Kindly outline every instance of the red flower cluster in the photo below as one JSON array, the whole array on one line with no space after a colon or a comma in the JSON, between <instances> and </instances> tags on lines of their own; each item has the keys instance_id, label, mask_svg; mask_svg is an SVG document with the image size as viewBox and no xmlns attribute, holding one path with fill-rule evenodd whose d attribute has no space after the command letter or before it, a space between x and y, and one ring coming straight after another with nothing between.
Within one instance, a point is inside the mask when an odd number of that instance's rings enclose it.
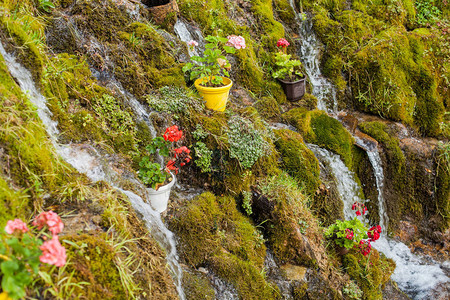
<instances>
[{"instance_id":1,"label":"red flower cluster","mask_svg":"<svg viewBox=\"0 0 450 300\"><path fill-rule=\"evenodd\" d=\"M183 132L177 128L179 127L175 125L172 126L167 128L163 136L164 140L166 141L175 142L181 139L183 135Z\"/></svg>"},{"instance_id":2,"label":"red flower cluster","mask_svg":"<svg viewBox=\"0 0 450 300\"><path fill-rule=\"evenodd\" d=\"M359 246L361 253L365 256L367 256L371 251L371 245L370 240L361 240Z\"/></svg>"},{"instance_id":3,"label":"red flower cluster","mask_svg":"<svg viewBox=\"0 0 450 300\"><path fill-rule=\"evenodd\" d=\"M282 47L285 48L291 44L285 39L284 38L280 38L277 42L276 46L278 47Z\"/></svg>"},{"instance_id":4,"label":"red flower cluster","mask_svg":"<svg viewBox=\"0 0 450 300\"><path fill-rule=\"evenodd\" d=\"M352 240L354 236L354 232L350 229L346 228L348 229L345 229L346 235L346 239Z\"/></svg>"},{"instance_id":5,"label":"red flower cluster","mask_svg":"<svg viewBox=\"0 0 450 300\"><path fill-rule=\"evenodd\" d=\"M367 209L365 205L361 203L357 202L355 202L352 206L352 210L356 210L356 212L355 212L357 216L365 215L365 214L367 211Z\"/></svg>"},{"instance_id":6,"label":"red flower cluster","mask_svg":"<svg viewBox=\"0 0 450 300\"><path fill-rule=\"evenodd\" d=\"M190 162L191 158L190 154L190 150L185 146L181 146L183 147L176 148L172 151L174 151L174 158L168 161L166 168L171 171L175 171L175 174L178 174L179 168ZM182 131L180 130L181 135L182 137ZM177 126L173 126L171 127L175 127Z\"/></svg>"},{"instance_id":7,"label":"red flower cluster","mask_svg":"<svg viewBox=\"0 0 450 300\"><path fill-rule=\"evenodd\" d=\"M367 233L370 239L370 241L375 241L379 239L382 229L380 225L375 226L371 227Z\"/></svg>"}]
</instances>

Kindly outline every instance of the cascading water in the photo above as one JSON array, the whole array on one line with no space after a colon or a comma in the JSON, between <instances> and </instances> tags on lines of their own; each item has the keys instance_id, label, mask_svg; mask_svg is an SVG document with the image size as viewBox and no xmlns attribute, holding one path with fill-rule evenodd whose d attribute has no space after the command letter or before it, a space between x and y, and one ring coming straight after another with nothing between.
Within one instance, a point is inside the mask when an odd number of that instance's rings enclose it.
<instances>
[{"instance_id":1,"label":"cascading water","mask_svg":"<svg viewBox=\"0 0 450 300\"><path fill-rule=\"evenodd\" d=\"M311 144L307 144L307 147L314 153L316 157L330 169L332 174L335 179L338 193L344 205L344 217L347 219L352 219L354 215L354 212L351 207L354 202L363 202L363 200L358 196L361 195L361 190L360 186L356 183L353 172L350 171L341 159L339 155L333 153L316 145Z\"/></svg>"},{"instance_id":2,"label":"cascading water","mask_svg":"<svg viewBox=\"0 0 450 300\"><path fill-rule=\"evenodd\" d=\"M181 285L182 279L182 269L179 263L176 248L176 243L172 232L168 230L162 221L159 213L153 210L149 204L140 196L130 191L121 188L120 183L116 182L121 176L109 165L107 157L102 155L91 146L87 145L77 145L73 144L61 145L57 143L57 139L59 132L57 128L57 123L51 119L51 113L46 104L46 100L36 87L34 83L30 72L17 62L14 57L6 52L0 41L0 53L3 57L9 70L11 75L16 79L20 87L24 93L29 95L30 101L36 106L38 114L46 128L48 134L59 155L81 173L85 174L94 182L102 180L109 183L111 186L125 194L128 198L134 209L142 215L148 229L166 252L166 258L174 280L180 299L184 300L185 296ZM137 181L131 178L129 180L139 187L145 197L146 188Z\"/></svg>"},{"instance_id":3,"label":"cascading water","mask_svg":"<svg viewBox=\"0 0 450 300\"><path fill-rule=\"evenodd\" d=\"M320 70L320 61L319 63L320 52L323 46L315 34L312 28L313 25L311 19L302 20L301 16L297 12L295 7L294 0L289 0L290 4L296 15L296 18L299 24L299 32L300 40L299 57L303 64L312 87L312 93L318 100L317 106L319 109L335 115L338 109L336 91L332 83L326 78L322 74ZM328 109L327 99L332 100L332 109Z\"/></svg>"},{"instance_id":4,"label":"cascading water","mask_svg":"<svg viewBox=\"0 0 450 300\"><path fill-rule=\"evenodd\" d=\"M388 257L394 260L396 264L396 268L391 278L397 283L402 290L415 299L430 299L430 293L439 283L448 283L449 279L439 265L435 262L429 259L421 258L411 253L410 249L405 244L390 239L383 233L379 240L373 243L373 246ZM308 148L312 151L320 161L330 168L335 179L339 195L344 204L344 213L345 219L352 219L355 215L350 206L356 201L362 202L359 196L361 190L354 178L354 174L347 168L338 155L332 153L315 145L307 144ZM380 158L376 149L371 151L367 151L375 173L377 185L377 189L379 194L378 198L380 203L380 222L383 228L387 228L388 222L387 217L382 217L385 215L383 194L382 192L384 177ZM447 262L446 268L450 267Z\"/></svg>"},{"instance_id":5,"label":"cascading water","mask_svg":"<svg viewBox=\"0 0 450 300\"><path fill-rule=\"evenodd\" d=\"M438 284L449 282L449 279L439 265L430 259L426 259L412 254L410 249L404 244L388 238L384 231L380 238L372 246L396 262L396 268L391 278L398 283L400 288L415 299L428 299L431 297L430 293ZM379 211L380 225L384 228L388 228L389 221L385 208L385 203L383 195L384 179L384 174L382 166L382 162L377 147L366 151L374 171L378 195ZM361 140L356 138L357 143L365 143ZM450 266L443 266L447 268Z\"/></svg>"},{"instance_id":6,"label":"cascading water","mask_svg":"<svg viewBox=\"0 0 450 300\"><path fill-rule=\"evenodd\" d=\"M193 40L197 41L199 44L203 42L203 38L202 34L200 30L191 26L179 18L178 18L174 26L174 30L177 35L181 41L187 43ZM188 49L189 56L198 56L199 54L196 48L191 49L189 46Z\"/></svg>"}]
</instances>

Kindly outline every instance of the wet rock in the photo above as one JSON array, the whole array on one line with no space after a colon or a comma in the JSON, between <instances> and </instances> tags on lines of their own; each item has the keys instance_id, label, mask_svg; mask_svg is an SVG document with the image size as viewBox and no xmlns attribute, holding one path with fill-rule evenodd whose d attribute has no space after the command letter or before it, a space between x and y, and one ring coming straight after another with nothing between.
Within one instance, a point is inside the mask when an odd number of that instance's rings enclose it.
<instances>
[{"instance_id":1,"label":"wet rock","mask_svg":"<svg viewBox=\"0 0 450 300\"><path fill-rule=\"evenodd\" d=\"M412 222L404 221L400 221L398 231L395 237L401 241L401 242L406 243L411 242L417 240L418 236L418 229L416 225L411 223Z\"/></svg>"},{"instance_id":2,"label":"wet rock","mask_svg":"<svg viewBox=\"0 0 450 300\"><path fill-rule=\"evenodd\" d=\"M383 299L386 300L410 300L410 298L404 293L399 289L396 283L390 280L386 284L383 290L382 289Z\"/></svg>"}]
</instances>

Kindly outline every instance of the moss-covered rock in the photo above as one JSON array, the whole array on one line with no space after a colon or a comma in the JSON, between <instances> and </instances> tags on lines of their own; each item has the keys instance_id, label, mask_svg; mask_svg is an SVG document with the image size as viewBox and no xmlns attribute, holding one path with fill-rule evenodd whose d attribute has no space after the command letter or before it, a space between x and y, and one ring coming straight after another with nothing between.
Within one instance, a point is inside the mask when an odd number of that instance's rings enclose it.
<instances>
[{"instance_id":1,"label":"moss-covered rock","mask_svg":"<svg viewBox=\"0 0 450 300\"><path fill-rule=\"evenodd\" d=\"M299 185L304 187L305 191L308 195L313 195L317 189L320 183L319 176L320 172L318 160L311 151L306 147L300 134L291 131L287 129L275 130L276 139L275 144L278 150L280 151L283 163L283 169L294 178L298 181Z\"/></svg>"},{"instance_id":2,"label":"moss-covered rock","mask_svg":"<svg viewBox=\"0 0 450 300\"><path fill-rule=\"evenodd\" d=\"M351 250L351 252L343 257L343 264L351 279L354 280L363 292L364 299L381 299L382 297L381 291L383 286L387 283L395 268L395 264L393 260L387 258L376 250L372 249L370 255L366 257L364 256L356 250Z\"/></svg>"},{"instance_id":3,"label":"moss-covered rock","mask_svg":"<svg viewBox=\"0 0 450 300\"><path fill-rule=\"evenodd\" d=\"M270 299L276 299L276 294L261 272L263 265L266 250L262 236L243 215L238 212L234 199L230 197L217 197L208 192L202 194L180 209L170 223L170 228L175 231L181 239L180 243L184 260L191 265L196 266L207 264L211 266L212 270L234 285L243 299L254 299L260 295L264 295Z\"/></svg>"},{"instance_id":4,"label":"moss-covered rock","mask_svg":"<svg viewBox=\"0 0 450 300\"><path fill-rule=\"evenodd\" d=\"M325 112L317 110L313 111L308 111L304 108L295 108L282 115L286 120L294 126L295 126L306 142L315 144L322 147L339 154L346 165L352 170L352 155L353 139L351 135L343 126L339 121L327 115Z\"/></svg>"}]
</instances>

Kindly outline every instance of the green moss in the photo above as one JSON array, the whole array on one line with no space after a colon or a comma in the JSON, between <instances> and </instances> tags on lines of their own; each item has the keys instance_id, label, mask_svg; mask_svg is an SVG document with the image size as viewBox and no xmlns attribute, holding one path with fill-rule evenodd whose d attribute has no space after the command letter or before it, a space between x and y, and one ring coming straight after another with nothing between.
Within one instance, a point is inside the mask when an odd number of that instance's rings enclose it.
<instances>
[{"instance_id":1,"label":"green moss","mask_svg":"<svg viewBox=\"0 0 450 300\"><path fill-rule=\"evenodd\" d=\"M254 197L252 207L257 223L261 223L264 228L268 241L275 256L280 260L298 265L313 267L317 264L316 257L310 245L314 244L319 248L322 242L322 235L319 231L316 220L312 215L307 206L307 198L306 193L299 188L296 181L286 173L281 174L263 179L258 184L258 190L260 194L256 200Z\"/></svg>"},{"instance_id":2,"label":"green moss","mask_svg":"<svg viewBox=\"0 0 450 300\"><path fill-rule=\"evenodd\" d=\"M320 183L319 175L320 173L319 164L317 159L311 151L305 145L302 138L299 134L286 129L275 130L276 138L277 138L275 143L282 156L283 165L283 169L299 182L299 186L304 186L306 194L313 195L317 189Z\"/></svg>"},{"instance_id":3,"label":"green moss","mask_svg":"<svg viewBox=\"0 0 450 300\"><path fill-rule=\"evenodd\" d=\"M215 292L213 287L205 275L197 274L193 274L189 272L183 272L183 282L184 292L188 300L196 300L201 299L208 300L212 300L216 299L215 296Z\"/></svg>"},{"instance_id":4,"label":"green moss","mask_svg":"<svg viewBox=\"0 0 450 300\"><path fill-rule=\"evenodd\" d=\"M234 284L239 294L242 299L252 299L261 295L271 295L273 291L261 272L263 266L266 249L262 237L244 216L238 212L234 199L230 197L217 197L208 192L200 195L178 211L169 225L171 229L175 231L180 238L181 252L185 261L194 266L209 264L215 273ZM273 295L268 298L273 300Z\"/></svg>"},{"instance_id":5,"label":"green moss","mask_svg":"<svg viewBox=\"0 0 450 300\"><path fill-rule=\"evenodd\" d=\"M449 227L450 209L450 160L449 145L447 142L446 147L444 143L438 150L437 165L436 184L435 188L436 194L436 208L437 212L442 218L442 220L439 225L439 226L443 233Z\"/></svg>"},{"instance_id":6,"label":"green moss","mask_svg":"<svg viewBox=\"0 0 450 300\"><path fill-rule=\"evenodd\" d=\"M295 108L284 114L283 117L290 123L297 128L299 132L308 143L312 143L339 154L346 165L352 170L352 155L353 139L351 135L338 120L328 116L325 112L316 110L310 112L303 108Z\"/></svg>"},{"instance_id":7,"label":"green moss","mask_svg":"<svg viewBox=\"0 0 450 300\"><path fill-rule=\"evenodd\" d=\"M232 254L223 253L222 255L213 257L211 261L212 266L219 276L232 283L237 288L240 299L252 299L256 300L261 299L279 299L279 292L278 287L274 284L269 284L266 280L264 275L257 269L253 266L251 262L244 261Z\"/></svg>"},{"instance_id":8,"label":"green moss","mask_svg":"<svg viewBox=\"0 0 450 300\"><path fill-rule=\"evenodd\" d=\"M291 26L295 24L296 20L295 12L293 10L289 2L289 0L275 0L274 3L274 9L277 14L281 20Z\"/></svg>"},{"instance_id":9,"label":"green moss","mask_svg":"<svg viewBox=\"0 0 450 300\"><path fill-rule=\"evenodd\" d=\"M254 105L254 106L258 111L259 114L266 119L276 119L280 117L281 113L279 105L276 100L272 97L263 97L257 101Z\"/></svg>"},{"instance_id":10,"label":"green moss","mask_svg":"<svg viewBox=\"0 0 450 300\"><path fill-rule=\"evenodd\" d=\"M29 206L30 202L27 195L23 191L19 190L16 191L10 188L4 178L0 176L0 204L3 209L2 215L1 213L0 218L0 227L4 228L8 220L12 220L16 218L20 218L24 220L31 212ZM0 162L0 167L2 164Z\"/></svg>"},{"instance_id":11,"label":"green moss","mask_svg":"<svg viewBox=\"0 0 450 300\"><path fill-rule=\"evenodd\" d=\"M386 258L384 255L380 255L376 250L373 249L368 257L364 256L356 250L352 250L349 254L345 255L343 259L343 265L350 278L356 282L363 292L364 299L382 299L382 287L387 283L395 268L394 260Z\"/></svg>"},{"instance_id":12,"label":"green moss","mask_svg":"<svg viewBox=\"0 0 450 300\"><path fill-rule=\"evenodd\" d=\"M73 255L71 261L73 263L67 266L67 272L74 272L73 276L79 282L88 282L89 285L82 287L75 287L74 293L86 295L89 298L114 299L127 299L127 294L122 284L119 272L114 262L117 258L113 248L109 245L105 243L106 236L95 237L87 235L79 236L67 236L64 238L76 244L76 246L72 244L65 244L66 249Z\"/></svg>"}]
</instances>

